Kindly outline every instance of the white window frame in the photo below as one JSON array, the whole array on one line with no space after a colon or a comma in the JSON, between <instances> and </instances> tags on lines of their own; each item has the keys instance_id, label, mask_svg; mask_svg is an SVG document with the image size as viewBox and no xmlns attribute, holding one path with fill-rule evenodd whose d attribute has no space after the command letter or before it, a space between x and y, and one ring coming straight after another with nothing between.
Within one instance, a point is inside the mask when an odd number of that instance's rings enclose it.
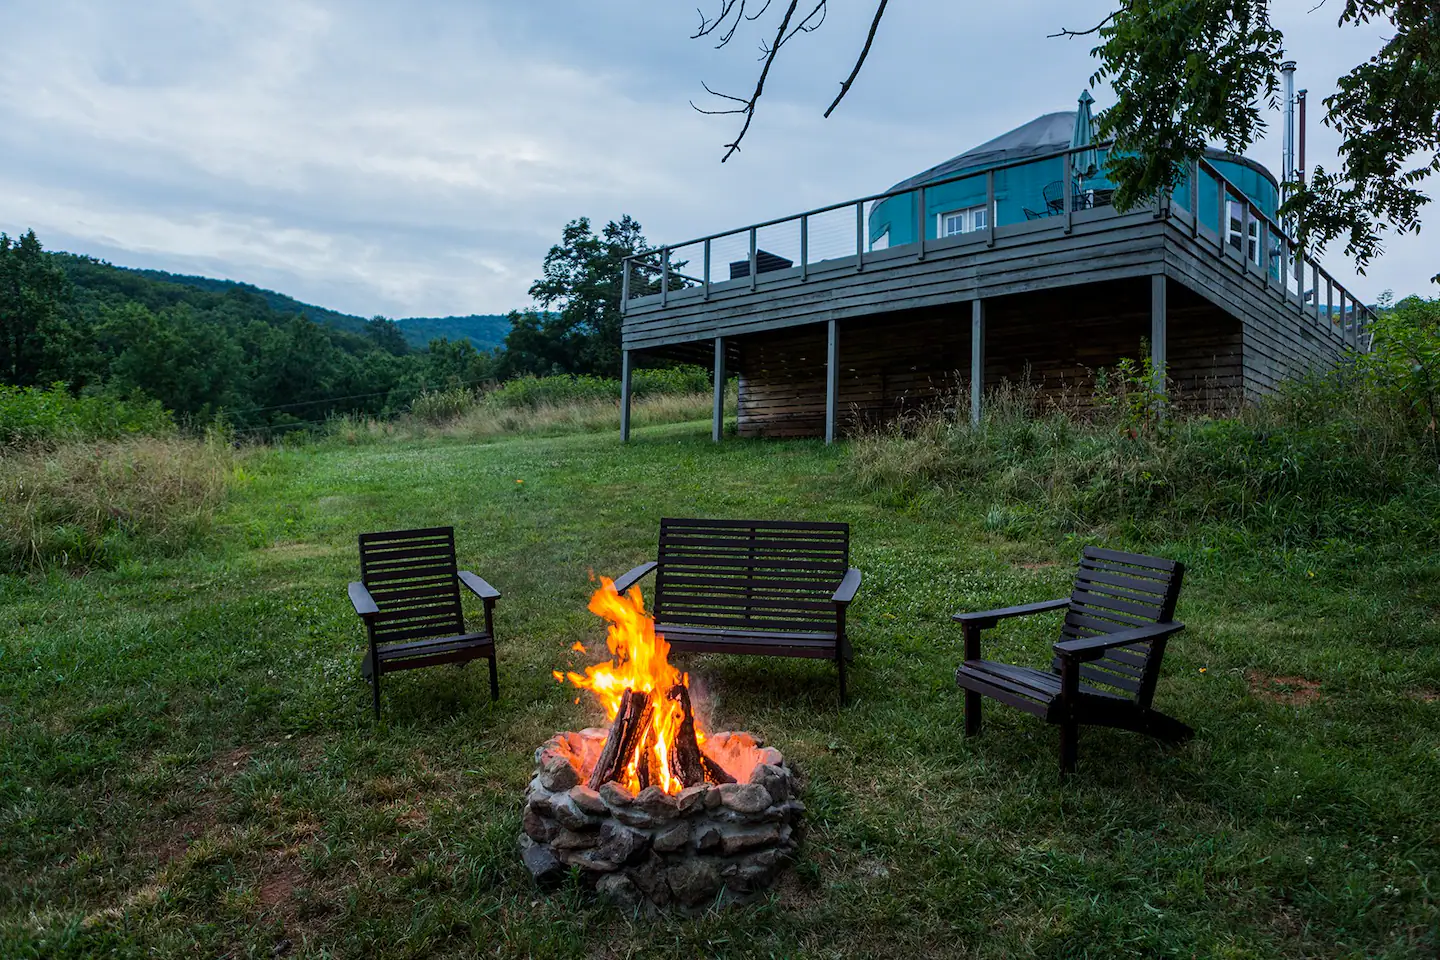
<instances>
[{"instance_id":1,"label":"white window frame","mask_svg":"<svg viewBox=\"0 0 1440 960\"><path fill-rule=\"evenodd\" d=\"M1242 255L1258 266L1262 264L1261 256L1259 220L1253 217L1249 221L1249 232L1248 243L1242 243L1240 239L1242 232L1240 226L1243 214L1242 202L1226 197L1226 243L1242 251Z\"/></svg>"},{"instance_id":2,"label":"white window frame","mask_svg":"<svg viewBox=\"0 0 1440 960\"><path fill-rule=\"evenodd\" d=\"M938 214L936 227L937 237L944 238L970 233L986 229L989 223L987 206L983 204L974 206L949 210ZM959 231L946 233L946 220L959 218L961 227Z\"/></svg>"}]
</instances>

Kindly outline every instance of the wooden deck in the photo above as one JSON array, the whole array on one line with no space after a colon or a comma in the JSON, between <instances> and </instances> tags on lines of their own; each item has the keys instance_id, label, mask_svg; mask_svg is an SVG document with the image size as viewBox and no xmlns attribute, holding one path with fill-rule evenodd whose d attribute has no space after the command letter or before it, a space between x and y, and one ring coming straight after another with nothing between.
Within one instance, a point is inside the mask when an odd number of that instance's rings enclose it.
<instances>
[{"instance_id":1,"label":"wooden deck","mask_svg":"<svg viewBox=\"0 0 1440 960\"><path fill-rule=\"evenodd\" d=\"M740 433L774 435L833 434L858 419L891 415L906 403L938 392L957 375L987 386L1029 373L1053 388L1087 392L1087 374L1124 356L1137 357L1145 338L1179 394L1220 389L1251 401L1273 390L1282 379L1331 363L1363 343L1364 308L1312 261L1302 258L1298 276L1283 232L1238 195L1220 191L1239 207L1245 234L1257 223L1260 266L1173 200L1125 213L1103 207L801 265L717 283L710 278L710 241L706 239L704 279L673 290L665 250L665 290L626 300L621 337L628 365L633 355L708 356L741 379ZM1215 222L1229 222L1231 210L1222 209Z\"/></svg>"}]
</instances>

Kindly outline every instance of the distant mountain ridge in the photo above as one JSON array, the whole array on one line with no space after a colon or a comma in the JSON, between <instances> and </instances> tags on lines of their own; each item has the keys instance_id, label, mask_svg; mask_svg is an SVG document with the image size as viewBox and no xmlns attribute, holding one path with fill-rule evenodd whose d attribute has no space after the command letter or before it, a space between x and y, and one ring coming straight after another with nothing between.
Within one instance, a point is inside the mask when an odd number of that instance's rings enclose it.
<instances>
[{"instance_id":1,"label":"distant mountain ridge","mask_svg":"<svg viewBox=\"0 0 1440 960\"><path fill-rule=\"evenodd\" d=\"M216 293L237 289L259 296L274 310L281 313L299 314L314 322L328 325L351 332L361 333L369 318L346 314L327 308L299 301L287 295L245 282L171 273L159 270L131 268L111 265L115 269L139 275L157 281L178 284ZM467 315L463 316L402 318L395 320L411 347L424 347L433 339L443 337L450 340L467 339L481 351L503 346L511 325L506 315Z\"/></svg>"}]
</instances>

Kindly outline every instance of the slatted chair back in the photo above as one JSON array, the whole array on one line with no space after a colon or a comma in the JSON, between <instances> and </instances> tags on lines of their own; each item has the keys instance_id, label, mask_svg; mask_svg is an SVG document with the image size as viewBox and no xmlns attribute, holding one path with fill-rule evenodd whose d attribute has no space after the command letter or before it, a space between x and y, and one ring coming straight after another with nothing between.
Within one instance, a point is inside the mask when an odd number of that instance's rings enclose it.
<instances>
[{"instance_id":1,"label":"slatted chair back","mask_svg":"<svg viewBox=\"0 0 1440 960\"><path fill-rule=\"evenodd\" d=\"M1160 558L1089 547L1083 550L1062 632L1064 640L1087 638L1153 624L1172 622L1184 572L1184 564ZM1132 699L1142 708L1150 707L1163 654L1164 639L1111 648L1102 658L1086 662L1081 668L1081 681ZM1051 666L1058 675L1062 665L1058 655Z\"/></svg>"},{"instance_id":2,"label":"slatted chair back","mask_svg":"<svg viewBox=\"0 0 1440 960\"><path fill-rule=\"evenodd\" d=\"M465 633L460 597L454 531L451 527L360 534L359 539L361 578L380 611L371 620L376 645Z\"/></svg>"},{"instance_id":3,"label":"slatted chair back","mask_svg":"<svg viewBox=\"0 0 1440 960\"><path fill-rule=\"evenodd\" d=\"M654 608L658 622L689 626L773 631L833 633L837 630L837 606L831 597L849 568L849 526L845 523L661 519Z\"/></svg>"}]
</instances>

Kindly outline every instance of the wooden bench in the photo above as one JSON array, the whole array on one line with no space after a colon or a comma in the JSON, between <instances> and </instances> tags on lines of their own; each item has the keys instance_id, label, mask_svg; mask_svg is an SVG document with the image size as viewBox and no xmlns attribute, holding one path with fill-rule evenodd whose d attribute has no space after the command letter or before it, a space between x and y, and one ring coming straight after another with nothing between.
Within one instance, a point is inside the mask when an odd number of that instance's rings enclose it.
<instances>
[{"instance_id":1,"label":"wooden bench","mask_svg":"<svg viewBox=\"0 0 1440 960\"><path fill-rule=\"evenodd\" d=\"M841 704L847 700L846 671L853 656L846 632L846 611L861 583L861 571L849 566L849 531L848 524L751 520L661 519L658 560L639 565L615 581L616 591L623 592L653 571L656 577L652 607L657 630L676 651L701 652L832 659L838 667Z\"/></svg>"},{"instance_id":2,"label":"wooden bench","mask_svg":"<svg viewBox=\"0 0 1440 960\"><path fill-rule=\"evenodd\" d=\"M1088 547L1083 552L1070 597L987 611L953 615L964 631L964 661L956 673L957 684L965 690L965 729L967 736L979 733L982 694L1032 713L1061 728L1060 771L1062 779L1075 769L1079 724L1109 726L1144 733L1171 744L1182 742L1193 734L1188 726L1151 708L1167 639L1185 627L1173 618L1184 574L1183 564L1160 558ZM1049 671L982 660L980 648L980 632L1010 618L1062 610L1066 613Z\"/></svg>"},{"instance_id":3,"label":"wooden bench","mask_svg":"<svg viewBox=\"0 0 1440 960\"><path fill-rule=\"evenodd\" d=\"M380 679L386 673L449 663L463 664L475 659L488 658L492 699L498 699L498 681L492 611L501 594L484 580L471 572L458 570L453 527L360 534L359 539L361 581L349 583L349 598L367 628L369 650L362 664L362 673L372 684L375 717L380 716ZM459 589L461 584L482 600L484 607L484 626L481 632L467 632Z\"/></svg>"}]
</instances>

